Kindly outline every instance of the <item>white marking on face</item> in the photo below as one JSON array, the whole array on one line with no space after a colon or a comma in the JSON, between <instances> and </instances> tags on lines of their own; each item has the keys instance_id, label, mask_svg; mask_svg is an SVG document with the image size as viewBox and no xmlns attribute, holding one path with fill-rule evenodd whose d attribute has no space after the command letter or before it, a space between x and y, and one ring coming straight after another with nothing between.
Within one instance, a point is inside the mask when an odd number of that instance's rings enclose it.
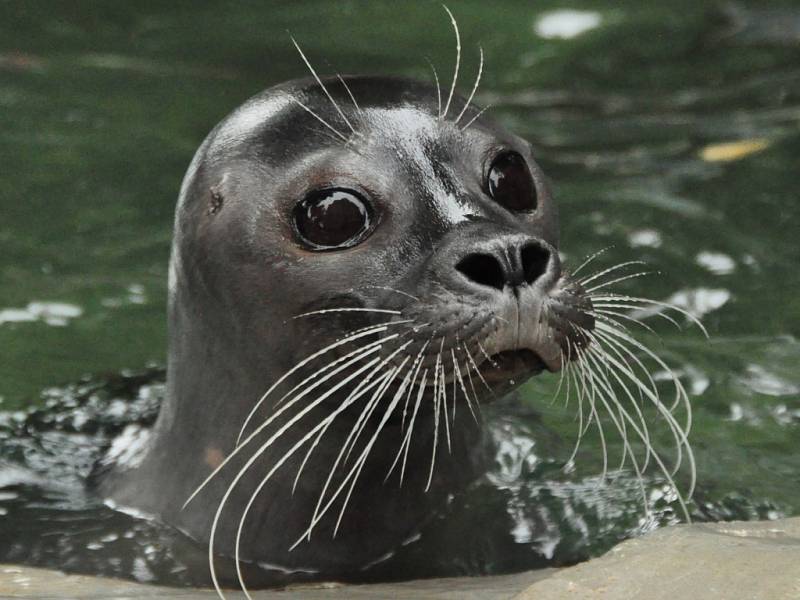
<instances>
[{"instance_id":1,"label":"white marking on face","mask_svg":"<svg viewBox=\"0 0 800 600\"><path fill-rule=\"evenodd\" d=\"M454 225L467 220L475 212L469 205L452 194L443 183L425 150L425 144L438 138L441 134L442 122L429 114L413 107L392 109L370 108L364 111L374 128L380 131L380 139L389 139L399 159L406 163L421 179L424 186L429 189L434 203L432 208L438 212L442 220ZM448 164L435 165L440 172L451 170ZM458 178L453 174L453 180Z\"/></svg>"}]
</instances>

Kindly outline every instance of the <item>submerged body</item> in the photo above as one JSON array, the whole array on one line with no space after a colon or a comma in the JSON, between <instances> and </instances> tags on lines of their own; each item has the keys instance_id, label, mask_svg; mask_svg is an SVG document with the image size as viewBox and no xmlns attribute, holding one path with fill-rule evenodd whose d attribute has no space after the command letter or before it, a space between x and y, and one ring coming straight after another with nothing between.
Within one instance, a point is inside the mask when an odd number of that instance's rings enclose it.
<instances>
[{"instance_id":1,"label":"submerged body","mask_svg":"<svg viewBox=\"0 0 800 600\"><path fill-rule=\"evenodd\" d=\"M410 80L354 77L336 80L290 82L257 95L221 122L200 147L184 180L178 204L170 270L168 392L153 432L135 452L107 457L92 478L99 493L120 505L151 513L212 546L212 553L324 578L345 577L381 560L408 540L455 494L481 473L480 403L502 394L543 370L558 371L584 347L594 323L581 289L562 272L558 254L558 213L529 145L459 98L443 99L437 88Z\"/></svg>"}]
</instances>

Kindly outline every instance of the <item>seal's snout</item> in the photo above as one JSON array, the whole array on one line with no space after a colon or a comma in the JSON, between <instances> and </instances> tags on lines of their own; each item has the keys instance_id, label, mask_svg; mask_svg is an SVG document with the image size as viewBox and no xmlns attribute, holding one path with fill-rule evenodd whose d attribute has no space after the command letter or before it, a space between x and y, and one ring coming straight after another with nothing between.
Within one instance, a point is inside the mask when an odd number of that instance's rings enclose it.
<instances>
[{"instance_id":1,"label":"seal's snout","mask_svg":"<svg viewBox=\"0 0 800 600\"><path fill-rule=\"evenodd\" d=\"M497 239L471 250L455 263L455 270L471 283L486 288L493 288L502 292L508 288L513 290L539 282L554 281L558 278L559 270L557 253L546 244L536 239L519 236L509 236L504 239Z\"/></svg>"}]
</instances>

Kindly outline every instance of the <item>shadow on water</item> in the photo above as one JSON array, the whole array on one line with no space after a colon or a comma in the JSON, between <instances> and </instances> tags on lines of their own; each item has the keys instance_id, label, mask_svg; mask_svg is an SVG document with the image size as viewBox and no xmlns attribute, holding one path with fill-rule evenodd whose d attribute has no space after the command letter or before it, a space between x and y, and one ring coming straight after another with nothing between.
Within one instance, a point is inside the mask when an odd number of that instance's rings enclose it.
<instances>
[{"instance_id":1,"label":"shadow on water","mask_svg":"<svg viewBox=\"0 0 800 600\"><path fill-rule=\"evenodd\" d=\"M229 110L265 86L305 74L284 31L290 28L323 71L379 72L428 78L426 52L444 73L452 63L452 41L438 5L423 3L402 9L408 27L396 28L398 9L393 3L313 2L223 10L203 3L114 5L86 2L59 5L33 2L0 6L0 201L0 291L0 560L176 584L205 583L205 548L155 522L113 510L86 493L82 482L111 443L152 424L165 388L162 369L124 370L164 362L166 274L173 206L181 176L203 135ZM513 130L530 140L555 186L562 212L562 247L570 265L603 247L613 247L597 260L597 269L628 259L645 260L658 275L622 282L620 291L672 301L702 319L712 334L710 342L690 327L678 332L652 315L642 315L658 334L641 333L679 373L692 395L699 486L690 508L695 520L768 519L800 513L800 376L798 244L800 140L800 11L789 2L735 3L576 2L583 12L566 14L549 1L522 9L517 2L463 2L454 7L465 42L465 73L475 71L478 41L487 52L487 70L478 100ZM588 434L573 465L567 463L576 436L575 406L551 399L558 381L543 376L486 411L497 454L490 472L426 526L419 538L363 578L494 573L572 563L598 555L620 540L680 519L676 501L655 471L645 476L650 515L645 514L634 475L624 470L602 483L599 439ZM670 448L668 429L654 427L655 445ZM620 441L610 440L611 457L623 451Z\"/></svg>"}]
</instances>

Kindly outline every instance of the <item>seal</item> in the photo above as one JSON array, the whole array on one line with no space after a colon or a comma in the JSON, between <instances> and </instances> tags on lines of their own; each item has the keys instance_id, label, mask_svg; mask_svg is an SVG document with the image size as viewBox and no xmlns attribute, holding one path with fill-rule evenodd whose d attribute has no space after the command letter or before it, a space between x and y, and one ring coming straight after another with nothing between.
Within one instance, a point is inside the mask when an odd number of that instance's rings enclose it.
<instances>
[{"instance_id":1,"label":"seal","mask_svg":"<svg viewBox=\"0 0 800 600\"><path fill-rule=\"evenodd\" d=\"M100 465L93 479L97 492L116 504L149 513L210 545L212 555L236 556L236 565L255 563L322 578L348 578L401 546L456 493L481 473L480 404L509 391L541 371L557 372L584 348L595 321L583 288L560 267L557 206L530 146L452 90L445 98L438 86L400 78L351 76L291 81L257 94L217 125L199 148L183 181L177 206L169 278L169 345L167 397L148 440ZM223 579L210 561L215 585Z\"/></svg>"}]
</instances>

